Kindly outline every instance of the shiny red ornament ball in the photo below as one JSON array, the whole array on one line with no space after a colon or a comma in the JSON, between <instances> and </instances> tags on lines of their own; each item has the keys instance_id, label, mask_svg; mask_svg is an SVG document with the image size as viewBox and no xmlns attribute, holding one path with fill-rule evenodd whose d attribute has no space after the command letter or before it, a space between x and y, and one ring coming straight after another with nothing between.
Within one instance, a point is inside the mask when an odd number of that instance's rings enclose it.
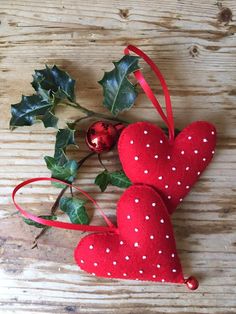
<instances>
[{"instance_id":1,"label":"shiny red ornament ball","mask_svg":"<svg viewBox=\"0 0 236 314\"><path fill-rule=\"evenodd\" d=\"M198 288L199 284L197 280L194 276L190 276L189 278L185 280L185 283L190 290L196 290Z\"/></svg>"},{"instance_id":2,"label":"shiny red ornament ball","mask_svg":"<svg viewBox=\"0 0 236 314\"><path fill-rule=\"evenodd\" d=\"M89 127L89 128L86 135L86 142L91 151L98 153L106 152L112 149L116 142L119 134L118 131L114 125L110 123L102 121L98 121L94 123Z\"/></svg>"}]
</instances>

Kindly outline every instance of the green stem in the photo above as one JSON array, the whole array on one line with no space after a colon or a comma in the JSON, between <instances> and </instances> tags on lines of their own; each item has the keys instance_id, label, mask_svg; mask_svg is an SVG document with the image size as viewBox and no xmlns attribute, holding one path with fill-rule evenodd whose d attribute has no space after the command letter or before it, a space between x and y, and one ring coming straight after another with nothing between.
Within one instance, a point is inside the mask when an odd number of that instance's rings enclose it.
<instances>
[{"instance_id":1,"label":"green stem","mask_svg":"<svg viewBox=\"0 0 236 314\"><path fill-rule=\"evenodd\" d=\"M88 117L86 118L95 117L107 120L115 121L120 123L129 124L129 122L112 116L101 113L95 112L84 107L79 104L80 103L74 102L67 102L66 104L72 107L77 109L83 113ZM74 122L76 123L78 122L82 119L79 119Z\"/></svg>"}]
</instances>

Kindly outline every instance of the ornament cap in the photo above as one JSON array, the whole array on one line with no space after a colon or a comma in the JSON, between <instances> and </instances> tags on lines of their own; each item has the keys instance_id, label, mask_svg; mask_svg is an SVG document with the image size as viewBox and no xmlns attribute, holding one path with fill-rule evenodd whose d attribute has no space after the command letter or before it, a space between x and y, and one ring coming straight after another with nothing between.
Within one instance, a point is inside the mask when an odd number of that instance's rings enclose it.
<instances>
[{"instance_id":1,"label":"ornament cap","mask_svg":"<svg viewBox=\"0 0 236 314\"><path fill-rule=\"evenodd\" d=\"M198 281L194 276L191 276L185 280L185 283L188 288L188 289L192 290L196 290L199 286L199 282Z\"/></svg>"}]
</instances>

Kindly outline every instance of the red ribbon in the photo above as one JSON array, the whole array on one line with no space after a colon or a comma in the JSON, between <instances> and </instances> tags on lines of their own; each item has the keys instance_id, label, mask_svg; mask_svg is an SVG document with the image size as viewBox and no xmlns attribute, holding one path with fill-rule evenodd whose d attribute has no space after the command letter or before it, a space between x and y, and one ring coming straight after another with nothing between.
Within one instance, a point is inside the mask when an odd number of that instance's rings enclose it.
<instances>
[{"instance_id":1,"label":"red ribbon","mask_svg":"<svg viewBox=\"0 0 236 314\"><path fill-rule=\"evenodd\" d=\"M107 217L95 200L87 193L79 188L73 185L57 179L44 177L39 178L32 178L22 182L13 189L12 196L13 202L16 208L23 216L36 222L44 225L59 228L65 229L85 231L98 232L113 232L117 233L118 230ZM34 215L24 210L15 200L16 194L20 189L27 185L39 181L49 181L61 183L73 188L80 192L90 200L97 208L106 222L108 226L93 226L89 225L75 224L44 219Z\"/></svg>"},{"instance_id":2,"label":"red ribbon","mask_svg":"<svg viewBox=\"0 0 236 314\"><path fill-rule=\"evenodd\" d=\"M143 51L136 47L132 45L128 45L124 50L124 54L129 54L130 50L142 58L151 68L160 82L162 87L165 98L166 109L167 117L165 114L162 109L160 104L156 98L149 85L146 81L141 71L139 70L135 71L134 74L137 80L143 89L147 97L148 97L155 107L160 115L167 126L169 130L169 139L172 144L174 140L174 123L170 96L167 85L163 76L161 72L156 65Z\"/></svg>"}]
</instances>

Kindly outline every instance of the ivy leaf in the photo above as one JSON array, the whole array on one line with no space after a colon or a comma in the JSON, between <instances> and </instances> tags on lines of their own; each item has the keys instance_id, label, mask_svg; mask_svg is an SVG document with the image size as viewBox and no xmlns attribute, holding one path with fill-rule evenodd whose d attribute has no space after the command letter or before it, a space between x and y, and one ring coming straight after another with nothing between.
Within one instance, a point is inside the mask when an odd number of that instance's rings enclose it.
<instances>
[{"instance_id":1,"label":"ivy leaf","mask_svg":"<svg viewBox=\"0 0 236 314\"><path fill-rule=\"evenodd\" d=\"M117 115L120 111L128 110L133 105L137 95L136 87L128 80L127 76L133 72L139 69L138 63L139 57L132 56L126 55L117 62L113 63L115 67L112 71L105 73L102 79L98 83L102 85L103 89L103 93L104 99L103 103L106 108L108 108L113 115Z\"/></svg>"},{"instance_id":2,"label":"ivy leaf","mask_svg":"<svg viewBox=\"0 0 236 314\"><path fill-rule=\"evenodd\" d=\"M57 160L54 158L49 156L45 156L44 158L48 169L51 171L52 177L66 182L71 183L73 182L77 174L78 167L78 163L74 160L70 160L65 163L62 165L58 164ZM54 182L53 184L58 187L63 188L64 186L63 184Z\"/></svg>"},{"instance_id":3,"label":"ivy leaf","mask_svg":"<svg viewBox=\"0 0 236 314\"><path fill-rule=\"evenodd\" d=\"M95 179L95 184L97 184L100 188L102 192L104 192L109 184L122 188L128 188L131 184L130 180L128 178L123 171L119 171L109 172L106 170L105 170L99 174L98 175Z\"/></svg>"},{"instance_id":4,"label":"ivy leaf","mask_svg":"<svg viewBox=\"0 0 236 314\"><path fill-rule=\"evenodd\" d=\"M85 206L84 208L85 201L77 198L71 197L62 197L59 204L61 210L66 213L69 217L71 222L75 224L88 224L89 222L89 218L86 211Z\"/></svg>"},{"instance_id":5,"label":"ivy leaf","mask_svg":"<svg viewBox=\"0 0 236 314\"><path fill-rule=\"evenodd\" d=\"M24 218L24 217L22 218L25 223L29 225L31 225L38 228L44 228L45 226L45 225L38 223L30 219ZM42 215L37 217L45 219L50 220L57 220L57 216L51 215ZM49 225L48 228L50 228Z\"/></svg>"},{"instance_id":6,"label":"ivy leaf","mask_svg":"<svg viewBox=\"0 0 236 314\"><path fill-rule=\"evenodd\" d=\"M95 179L95 184L99 186L101 191L103 192L105 191L107 187L110 182L109 172L106 170L104 170L104 171L97 175L97 177Z\"/></svg>"},{"instance_id":7,"label":"ivy leaf","mask_svg":"<svg viewBox=\"0 0 236 314\"><path fill-rule=\"evenodd\" d=\"M114 171L116 172L111 172L109 173L110 179L110 184L114 186L116 186L122 188L128 188L131 184L130 180L129 179L125 174L123 171Z\"/></svg>"},{"instance_id":8,"label":"ivy leaf","mask_svg":"<svg viewBox=\"0 0 236 314\"><path fill-rule=\"evenodd\" d=\"M22 98L21 102L13 105L11 105L11 114L12 116L10 122L10 126L13 130L15 127L22 126L28 126L33 125L36 121L40 119L40 116L44 116L47 113L51 106L49 103L44 100L39 96L38 95L26 96L23 95Z\"/></svg>"},{"instance_id":9,"label":"ivy leaf","mask_svg":"<svg viewBox=\"0 0 236 314\"><path fill-rule=\"evenodd\" d=\"M69 127L65 129L59 129L56 136L55 148L54 157L57 162L61 165L68 161L68 160L65 154L67 146L72 145L76 145L75 140L75 130L74 130Z\"/></svg>"},{"instance_id":10,"label":"ivy leaf","mask_svg":"<svg viewBox=\"0 0 236 314\"><path fill-rule=\"evenodd\" d=\"M56 103L60 100L67 99L70 101L75 101L75 94L74 90L75 86L75 80L70 77L67 73L59 68L55 65L51 68L46 65L45 69L39 70L35 70L35 74L33 76L33 82L31 83L36 92L41 95L45 95L45 92L48 92L48 96L52 97L53 96L55 97L54 102Z\"/></svg>"}]
</instances>

